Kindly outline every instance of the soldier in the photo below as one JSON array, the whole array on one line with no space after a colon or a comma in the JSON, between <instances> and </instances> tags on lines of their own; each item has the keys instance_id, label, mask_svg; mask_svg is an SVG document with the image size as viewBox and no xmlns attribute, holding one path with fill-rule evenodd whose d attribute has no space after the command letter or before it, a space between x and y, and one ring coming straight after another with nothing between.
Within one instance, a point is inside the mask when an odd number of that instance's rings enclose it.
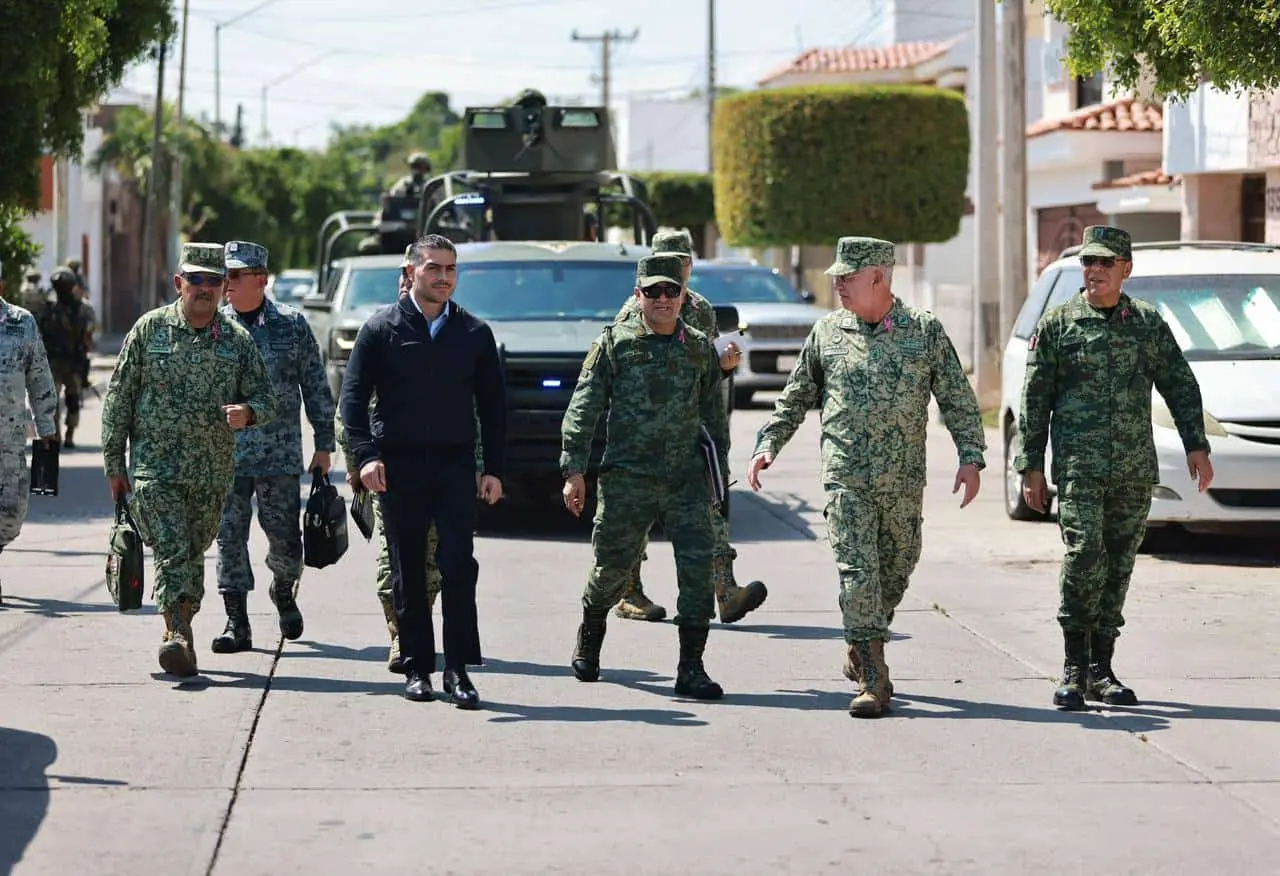
<instances>
[{"instance_id":1,"label":"soldier","mask_svg":"<svg viewBox=\"0 0 1280 876\"><path fill-rule=\"evenodd\" d=\"M51 370L35 319L27 310L0 298L0 423L7 424L0 432L0 553L19 536L27 515L30 490L30 469L26 454L28 424L31 420L27 407L34 413L36 431L50 447L57 443L55 419L58 399ZM5 288L0 278L0 296Z\"/></svg>"},{"instance_id":2,"label":"soldier","mask_svg":"<svg viewBox=\"0 0 1280 876\"><path fill-rule=\"evenodd\" d=\"M854 717L875 717L888 707L894 690L884 656L889 628L920 555L923 493L926 477L926 441L931 394L937 401L960 458L953 493L964 487L962 509L978 495L985 439L977 400L942 324L930 313L907 306L891 291L894 244L869 237L843 237L838 242L835 261L827 270L843 308L818 320L808 337L769 422L760 430L747 478L753 490L760 490L759 474L794 435L810 409L821 401L822 478L829 498L824 513L840 579L840 600L847 651L843 674L859 687L848 708Z\"/></svg>"},{"instance_id":3,"label":"soldier","mask_svg":"<svg viewBox=\"0 0 1280 876\"><path fill-rule=\"evenodd\" d=\"M1052 419L1052 475L1058 491L1060 531L1066 548L1060 575L1059 623L1063 633L1065 655L1063 679L1052 700L1066 710L1083 709L1086 698L1112 705L1137 705L1136 694L1119 680L1112 667L1115 641L1124 622L1122 610L1159 475L1151 425L1152 385L1160 391L1179 430L1190 474L1203 493L1214 479L1198 382L1166 322L1153 305L1125 295L1121 287L1133 268L1130 234L1113 226L1088 226L1083 232L1082 262L1085 282L1080 294L1042 317L1028 344L1028 358L1018 427L1024 443L1014 466L1023 476L1023 493L1028 506L1043 512L1047 503L1044 456Z\"/></svg>"},{"instance_id":4,"label":"soldier","mask_svg":"<svg viewBox=\"0 0 1280 876\"><path fill-rule=\"evenodd\" d=\"M411 173L402 177L388 190L391 197L416 197L421 194L426 183L427 175L433 169L429 158L424 152L416 151L407 158L406 162L410 168Z\"/></svg>"},{"instance_id":5,"label":"soldier","mask_svg":"<svg viewBox=\"0 0 1280 876\"><path fill-rule=\"evenodd\" d=\"M20 288L18 299L19 304L34 315L39 313L49 298L47 291L40 286L41 272L34 270L27 272L23 283Z\"/></svg>"},{"instance_id":6,"label":"soldier","mask_svg":"<svg viewBox=\"0 0 1280 876\"><path fill-rule=\"evenodd\" d=\"M227 614L225 630L211 642L214 653L234 653L252 649L252 636L247 607L247 594L255 588L248 548L249 530L256 495L259 523L268 541L266 564L273 576L268 595L276 607L281 636L294 641L303 633L303 619L295 600L303 566L300 477L302 446L300 408L304 405L313 430L314 453L305 471L329 473L334 445L334 405L315 337L301 311L266 298L268 252L262 245L244 241L230 241L224 247L227 283L223 316L242 325L251 336L265 364L277 401L276 418L269 424L241 430L236 434L235 477L222 514L218 536L217 581Z\"/></svg>"},{"instance_id":7,"label":"soldier","mask_svg":"<svg viewBox=\"0 0 1280 876\"><path fill-rule=\"evenodd\" d=\"M712 572L719 617L723 623L734 623L761 605L767 597L767 589L762 581L753 581L745 588L738 587L734 578L733 567L737 554L729 542L729 522L723 514L713 508L711 521L715 538ZM687 286L692 269L692 240L687 231L675 232L661 232L655 235L652 242L653 254L672 255L682 259L682 279L686 285L686 297L679 312L683 320L708 336L713 343L719 335L714 306L705 298ZM640 575L640 565L648 556L644 551L629 576L621 599L614 611L619 618L653 621L663 620L667 609L652 602L644 592ZM741 350L731 341L718 360L723 375L730 375L741 362ZM615 319L619 323L642 312L638 297L632 296L626 302Z\"/></svg>"},{"instance_id":8,"label":"soldier","mask_svg":"<svg viewBox=\"0 0 1280 876\"><path fill-rule=\"evenodd\" d=\"M607 437L592 539L595 559L582 599L583 613L571 666L580 682L598 681L601 651L609 608L615 605L644 550L647 533L661 519L674 547L679 591L677 613L680 648L675 694L702 699L719 699L724 690L708 676L702 661L714 608L711 572L714 543L707 481L699 439L703 423L718 447L721 468L726 467L729 437L716 354L708 337L680 318L685 292L681 260L675 255L649 255L638 261L635 293L641 313L607 327L591 347L563 421L561 465L565 475L564 502L569 512L580 516L586 495L584 473L599 418L607 412Z\"/></svg>"},{"instance_id":9,"label":"soldier","mask_svg":"<svg viewBox=\"0 0 1280 876\"><path fill-rule=\"evenodd\" d=\"M158 660L165 671L184 678L198 672L191 624L204 595L204 554L215 539L235 468L235 430L268 424L275 416L276 401L263 359L247 330L217 310L227 273L221 244L190 243L183 245L181 266L173 281L179 300L144 313L126 335L102 406L102 441L105 471L112 496L117 500L130 494L131 511L147 545L153 549L155 570L154 599L166 625ZM126 442L130 447L133 484L126 469Z\"/></svg>"},{"instance_id":10,"label":"soldier","mask_svg":"<svg viewBox=\"0 0 1280 876\"><path fill-rule=\"evenodd\" d=\"M54 377L56 394L65 396L66 430L62 433L61 408L55 418L55 433L62 436L62 446L67 449L75 449L74 432L78 425L84 389L84 364L87 359L92 330L91 317L76 292L76 274L66 266L53 270L50 279L56 299L46 302L36 316Z\"/></svg>"}]
</instances>

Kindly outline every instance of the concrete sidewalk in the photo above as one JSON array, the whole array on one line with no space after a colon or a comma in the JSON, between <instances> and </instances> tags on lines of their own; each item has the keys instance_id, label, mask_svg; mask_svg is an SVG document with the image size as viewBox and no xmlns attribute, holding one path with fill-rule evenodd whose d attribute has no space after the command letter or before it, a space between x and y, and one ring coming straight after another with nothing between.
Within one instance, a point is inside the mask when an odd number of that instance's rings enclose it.
<instances>
[{"instance_id":1,"label":"concrete sidewalk","mask_svg":"<svg viewBox=\"0 0 1280 876\"><path fill-rule=\"evenodd\" d=\"M64 456L64 497L33 500L33 519L1 561L7 601L0 618L0 874L67 874L592 873L1068 873L1274 873L1280 846L1279 590L1271 560L1209 553L1140 559L1116 668L1144 702L1132 709L1060 714L1049 703L1061 657L1054 615L1060 543L1054 526L1011 523L1001 512L998 449L991 450L983 496L964 512L950 493L955 458L941 429L932 438L923 559L899 617L888 655L898 692L892 715L870 722L848 717L834 567L823 536L814 422L809 422L766 475L766 495L736 491L733 522L739 578L767 580L770 600L740 624L713 627L706 663L728 695L719 703L684 702L670 693L678 646L673 626L610 620L601 684L578 684L567 669L590 552L585 530L551 514L535 528L481 537L481 619L487 666L473 673L485 708L475 714L401 699L401 679L384 670L386 634L373 589L373 548L354 533L350 553L336 567L306 573L300 599L307 623L302 640L279 646L262 566L251 605L257 651L229 657L208 652L223 619L209 558L205 608L194 623L203 678L182 685L161 675L154 659L163 624L151 608L123 617L113 610L101 579L110 503L95 448ZM656 541L645 569L646 590L675 613L670 545ZM766 411L735 412L734 475L743 480L750 439ZM96 433L97 403L86 413L85 438Z\"/></svg>"}]
</instances>

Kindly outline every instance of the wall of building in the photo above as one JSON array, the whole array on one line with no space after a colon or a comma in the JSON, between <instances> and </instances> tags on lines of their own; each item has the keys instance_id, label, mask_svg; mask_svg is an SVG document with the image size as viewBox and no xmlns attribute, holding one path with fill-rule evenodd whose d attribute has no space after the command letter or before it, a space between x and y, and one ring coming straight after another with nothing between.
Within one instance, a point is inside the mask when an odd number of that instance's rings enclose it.
<instances>
[{"instance_id":1,"label":"wall of building","mask_svg":"<svg viewBox=\"0 0 1280 876\"><path fill-rule=\"evenodd\" d=\"M1268 169L1266 180L1266 242L1280 244L1280 167Z\"/></svg>"},{"instance_id":2,"label":"wall of building","mask_svg":"<svg viewBox=\"0 0 1280 876\"><path fill-rule=\"evenodd\" d=\"M1134 242L1148 242L1177 240L1181 239L1182 218L1180 213L1162 212L1134 213L1115 214L1108 216L1108 223L1126 229Z\"/></svg>"},{"instance_id":3,"label":"wall of building","mask_svg":"<svg viewBox=\"0 0 1280 876\"><path fill-rule=\"evenodd\" d=\"M1249 138L1249 100L1247 95L1228 94L1210 86L1203 85L1185 101L1169 101L1165 103L1163 147L1165 171L1172 174L1216 173L1247 170L1249 166L1248 146Z\"/></svg>"},{"instance_id":4,"label":"wall of building","mask_svg":"<svg viewBox=\"0 0 1280 876\"><path fill-rule=\"evenodd\" d=\"M618 106L615 123L617 156L620 169L630 171L678 171L706 173L708 169L708 138L706 102L700 99L655 101L634 99Z\"/></svg>"},{"instance_id":5,"label":"wall of building","mask_svg":"<svg viewBox=\"0 0 1280 876\"><path fill-rule=\"evenodd\" d=\"M1242 201L1241 192L1242 174L1201 173L1185 176L1183 183L1183 211L1181 219L1181 239L1194 240L1239 240L1242 232Z\"/></svg>"}]
</instances>

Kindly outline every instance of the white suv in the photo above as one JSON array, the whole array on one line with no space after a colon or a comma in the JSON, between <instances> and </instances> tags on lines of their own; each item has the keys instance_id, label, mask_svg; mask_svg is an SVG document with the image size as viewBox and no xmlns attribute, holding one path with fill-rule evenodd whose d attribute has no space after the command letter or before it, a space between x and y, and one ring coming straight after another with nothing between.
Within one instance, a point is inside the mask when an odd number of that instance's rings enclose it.
<instances>
[{"instance_id":1,"label":"white suv","mask_svg":"<svg viewBox=\"0 0 1280 876\"><path fill-rule=\"evenodd\" d=\"M1201 495L1188 475L1184 450L1170 414L1157 392L1153 394L1153 431L1161 481L1154 489L1148 525L1178 524L1219 529L1229 525L1280 522L1280 245L1183 241L1133 245L1135 267L1123 290L1132 297L1154 303L1170 325L1200 385L1215 471L1213 486ZM1046 268L1034 286L1017 319L1003 356L1001 420L1004 441L1006 511L1015 520L1042 520L1047 516L1030 509L1021 498L1022 477L1012 467L1020 446L1017 430L1029 339L1043 314L1065 302L1084 285L1076 246Z\"/></svg>"}]
</instances>

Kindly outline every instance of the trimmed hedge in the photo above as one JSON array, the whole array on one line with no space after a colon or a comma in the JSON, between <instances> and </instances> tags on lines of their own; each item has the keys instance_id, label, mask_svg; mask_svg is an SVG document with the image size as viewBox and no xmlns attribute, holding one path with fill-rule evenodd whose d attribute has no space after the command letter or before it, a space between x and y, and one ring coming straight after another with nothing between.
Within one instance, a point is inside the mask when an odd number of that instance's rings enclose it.
<instances>
[{"instance_id":1,"label":"trimmed hedge","mask_svg":"<svg viewBox=\"0 0 1280 876\"><path fill-rule=\"evenodd\" d=\"M721 233L732 246L831 245L842 235L870 235L902 243L942 242L956 236L965 207L970 147L968 115L964 97L957 92L926 86L820 86L768 89L736 95L717 102L713 128L715 213Z\"/></svg>"},{"instance_id":2,"label":"trimmed hedge","mask_svg":"<svg viewBox=\"0 0 1280 876\"><path fill-rule=\"evenodd\" d=\"M686 227L690 229L700 228L715 219L715 203L711 175L689 172L631 172L630 175L641 183L644 191L637 193L646 198L659 226ZM612 225L629 225L628 212L621 207L611 206L607 211L607 218Z\"/></svg>"}]
</instances>

